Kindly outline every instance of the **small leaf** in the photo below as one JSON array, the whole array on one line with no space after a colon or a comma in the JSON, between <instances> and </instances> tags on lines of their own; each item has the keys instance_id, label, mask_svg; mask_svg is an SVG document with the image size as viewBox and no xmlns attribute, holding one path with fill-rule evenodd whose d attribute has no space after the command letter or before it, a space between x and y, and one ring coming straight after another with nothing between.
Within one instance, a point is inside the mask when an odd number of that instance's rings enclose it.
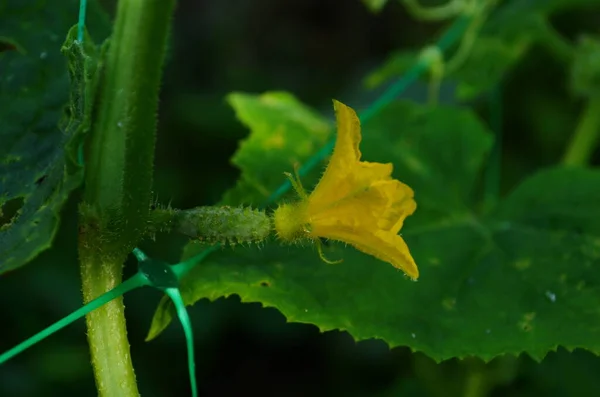
<instances>
[{"instance_id":1,"label":"small leaf","mask_svg":"<svg viewBox=\"0 0 600 397\"><path fill-rule=\"evenodd\" d=\"M77 163L77 152L84 132L89 126L93 90L98 59L95 48L88 37L85 46L76 42L76 31L72 28L62 49L68 60L68 65L60 51L60 43L78 13L78 1L69 1L59 7L52 3L42 2L34 6L24 5L22 1L11 0L3 4L0 22L0 37L10 37L14 50L1 52L0 105L0 209L18 201L19 207L9 219L4 219L0 231L0 273L22 266L50 246L58 226L60 210L70 194L82 182L82 170ZM104 13L92 1L88 14L90 23L106 27L102 33L108 32L108 22ZM69 73L72 87L69 93ZM70 98L69 107L63 108Z\"/></svg>"},{"instance_id":2,"label":"small leaf","mask_svg":"<svg viewBox=\"0 0 600 397\"><path fill-rule=\"evenodd\" d=\"M267 198L282 182L283 173L292 170L295 163L302 163L312 154L326 143L331 134L331 123L287 93L281 92L269 92L258 96L240 93L229 94L228 100L236 112L238 119L252 130L252 134L242 143L231 161L242 170L241 177L236 186L225 194L223 204L234 205L242 203L257 206L265 202Z\"/></svg>"},{"instance_id":3,"label":"small leaf","mask_svg":"<svg viewBox=\"0 0 600 397\"><path fill-rule=\"evenodd\" d=\"M356 339L382 338L392 346L408 346L437 360L476 355L486 360L505 353L528 353L538 360L559 345L572 349L578 347L598 351L600 347L596 334L600 326L600 274L595 270L600 258L600 171L581 169L550 169L528 178L492 213L481 215L474 210L478 203L473 189L491 143L491 136L472 112L464 109L420 106L405 102L393 104L363 127L362 153L365 160L394 162L395 176L413 188L418 205L416 213L406 220L402 233L422 273L418 282L410 282L391 266L340 244L331 244L326 255L344 260L339 266L322 264L315 250L305 247L292 247L270 244L263 248L215 252L183 280L182 293L187 304L237 293L244 302L259 302L279 309L290 321L312 323L324 331L334 329L348 330ZM156 313L148 337L154 338L169 324L173 312L169 302L163 299ZM183 257L190 257L199 248L188 244ZM277 173L267 167L263 171Z\"/></svg>"}]
</instances>

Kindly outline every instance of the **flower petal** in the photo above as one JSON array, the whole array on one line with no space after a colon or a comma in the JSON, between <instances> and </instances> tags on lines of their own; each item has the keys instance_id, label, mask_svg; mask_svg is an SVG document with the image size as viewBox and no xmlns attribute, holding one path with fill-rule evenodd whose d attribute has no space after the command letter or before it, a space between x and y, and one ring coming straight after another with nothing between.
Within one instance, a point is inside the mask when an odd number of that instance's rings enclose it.
<instances>
[{"instance_id":1,"label":"flower petal","mask_svg":"<svg viewBox=\"0 0 600 397\"><path fill-rule=\"evenodd\" d=\"M333 100L336 115L337 129L337 134L336 143L332 157L329 165L333 172L338 165L344 168L346 164L353 164L359 161L361 157L361 153L359 148L359 144L361 140L360 126L360 122L358 117L354 110L340 102Z\"/></svg>"},{"instance_id":2,"label":"flower petal","mask_svg":"<svg viewBox=\"0 0 600 397\"><path fill-rule=\"evenodd\" d=\"M370 188L375 182L391 180L393 166L389 163L385 164L373 162L359 162L361 156L359 145L361 138L359 119L354 111L340 102L334 101L338 126L338 134L335 149L323 176L311 195L310 200L310 212L315 213L339 204L338 202L355 196Z\"/></svg>"},{"instance_id":3,"label":"flower petal","mask_svg":"<svg viewBox=\"0 0 600 397\"><path fill-rule=\"evenodd\" d=\"M378 230L389 231L396 235L402 227L404 219L416 211L416 203L413 197L413 191L406 185L396 180L376 181L368 187L333 203L317 203L311 198L307 212L309 224L325 226L342 225L353 230Z\"/></svg>"},{"instance_id":4,"label":"flower petal","mask_svg":"<svg viewBox=\"0 0 600 397\"><path fill-rule=\"evenodd\" d=\"M327 227L337 225L348 228L352 230L379 230L378 224L380 216L384 214L388 204L388 199L378 188L367 188L347 196L339 201L318 207L316 203L311 201L307 211L309 223L314 226L322 226Z\"/></svg>"},{"instance_id":5,"label":"flower petal","mask_svg":"<svg viewBox=\"0 0 600 397\"><path fill-rule=\"evenodd\" d=\"M334 100L334 106L336 114L337 124L337 134L335 147L326 169L321 179L315 188L312 195L319 202L326 200L331 202L345 196L352 190L353 184L349 183L348 179L354 172L361 156L359 145L361 139L360 128L360 122L354 110L339 102Z\"/></svg>"},{"instance_id":6,"label":"flower petal","mask_svg":"<svg viewBox=\"0 0 600 397\"><path fill-rule=\"evenodd\" d=\"M313 227L312 234L322 237L347 243L352 245L359 250L391 264L402 271L414 280L419 277L419 272L416 264L410 253L409 249L402 237L396 234L379 230L379 231L366 230L362 231L358 230L357 231L338 226L331 227Z\"/></svg>"},{"instance_id":7,"label":"flower petal","mask_svg":"<svg viewBox=\"0 0 600 397\"><path fill-rule=\"evenodd\" d=\"M378 182L372 188L378 188L381 194L386 197L386 204L381 214L379 213L378 228L382 230L387 230L396 235L400 230L406 217L411 215L415 212L417 205L414 199L414 192L409 186L397 180L390 180L392 181Z\"/></svg>"},{"instance_id":8,"label":"flower petal","mask_svg":"<svg viewBox=\"0 0 600 397\"><path fill-rule=\"evenodd\" d=\"M391 181L390 175L392 168L392 164L366 163L361 162L353 167L354 171L343 178L335 179L331 178L328 184L321 184L311 193L310 197L309 212L314 213L325 211L333 207L346 205L350 202L356 202L356 199L373 193L372 186L376 183L382 181Z\"/></svg>"}]
</instances>

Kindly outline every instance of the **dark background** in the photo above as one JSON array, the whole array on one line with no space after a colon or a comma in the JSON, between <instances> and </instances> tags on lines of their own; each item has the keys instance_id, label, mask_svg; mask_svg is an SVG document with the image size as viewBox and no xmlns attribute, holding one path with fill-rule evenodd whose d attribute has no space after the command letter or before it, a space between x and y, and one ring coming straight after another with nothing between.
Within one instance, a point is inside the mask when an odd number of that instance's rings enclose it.
<instances>
[{"instance_id":1,"label":"dark background","mask_svg":"<svg viewBox=\"0 0 600 397\"><path fill-rule=\"evenodd\" d=\"M414 21L399 2L392 0L380 15L374 15L358 0L190 0L178 2L159 112L160 122L156 154L155 193L159 201L181 208L214 203L236 180L239 171L228 163L240 140L249 134L223 99L230 91L260 92L285 89L331 118L331 97L360 109L366 107L376 95L362 89L362 79L393 50L423 46L436 38L445 25ZM356 343L346 332L319 333L315 325L287 324L284 317L275 309L263 309L257 304L241 304L236 296L210 303L204 300L189 308L194 327L199 388L202 396L236 396L247 395L284 396L340 395L347 396L468 396L468 384L478 378L465 376L467 368L475 368L494 380L491 396L544 396L600 395L600 360L588 352L551 352L540 365L525 357L496 360L484 368L477 360L451 361L439 365L402 347L391 350L379 340ZM582 102L570 95L566 70L542 49L535 47L504 81L502 192L536 169L558 162L582 109ZM81 302L76 249L76 195L64 209L62 226L52 249L42 254L31 265L0 277L0 351L4 351L77 308ZM94 396L95 391L86 342L84 323L82 319L5 364L0 370L0 396ZM149 343L143 341L161 294L146 288L125 296L130 343L140 389L143 396L190 396L184 338L180 325L175 322L158 338ZM562 12L551 21L572 41L582 32L596 33L600 13L587 11ZM179 256L182 240L164 237L143 247L153 256L175 262ZM427 88L417 83L404 96L422 101ZM477 101L473 105L484 113L485 104ZM135 269L132 261L125 272L130 275Z\"/></svg>"}]
</instances>

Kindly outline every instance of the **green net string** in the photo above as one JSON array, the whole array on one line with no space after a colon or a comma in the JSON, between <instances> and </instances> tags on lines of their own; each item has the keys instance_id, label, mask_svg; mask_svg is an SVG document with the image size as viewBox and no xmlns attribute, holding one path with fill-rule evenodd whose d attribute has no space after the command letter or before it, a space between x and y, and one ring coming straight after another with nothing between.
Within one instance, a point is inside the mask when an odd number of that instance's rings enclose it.
<instances>
[{"instance_id":1,"label":"green net string","mask_svg":"<svg viewBox=\"0 0 600 397\"><path fill-rule=\"evenodd\" d=\"M178 318L183 328L185 336L188 356L188 367L190 379L192 394L193 397L197 397L198 393L195 372L194 341L191 322L182 297L178 288L168 288L164 290L174 304Z\"/></svg>"},{"instance_id":2,"label":"green net string","mask_svg":"<svg viewBox=\"0 0 600 397\"><path fill-rule=\"evenodd\" d=\"M84 38L85 26L86 12L87 8L87 0L80 0L80 4L78 22L78 40L79 42L83 42Z\"/></svg>"},{"instance_id":3,"label":"green net string","mask_svg":"<svg viewBox=\"0 0 600 397\"><path fill-rule=\"evenodd\" d=\"M0 365L54 333L60 330L94 310L100 307L118 297L132 290L145 286L149 284L142 274L137 273L113 289L105 293L76 310L65 317L59 320L48 327L7 351L0 355Z\"/></svg>"},{"instance_id":4,"label":"green net string","mask_svg":"<svg viewBox=\"0 0 600 397\"><path fill-rule=\"evenodd\" d=\"M181 269L165 262L148 257L141 249L135 248L132 252L138 261L138 269L137 273L113 289L101 295L65 317L0 355L0 365L44 339L98 308L118 297L132 290L146 286L154 287L166 293L174 303L179 320L182 325L185 334L188 357L188 367L192 393L193 397L198 396L195 369L193 328L178 287L179 283L179 274L173 270Z\"/></svg>"},{"instance_id":5,"label":"green net string","mask_svg":"<svg viewBox=\"0 0 600 397\"><path fill-rule=\"evenodd\" d=\"M171 299L175 307L178 318L182 326L185 335L188 358L188 368L191 387L193 397L197 397L198 393L195 372L194 343L193 332L190 319L179 289L179 277L175 270L177 268L165 262L148 257L145 253L138 248L134 248L133 253L138 261L138 273L135 275L142 275L149 285L162 291Z\"/></svg>"}]
</instances>

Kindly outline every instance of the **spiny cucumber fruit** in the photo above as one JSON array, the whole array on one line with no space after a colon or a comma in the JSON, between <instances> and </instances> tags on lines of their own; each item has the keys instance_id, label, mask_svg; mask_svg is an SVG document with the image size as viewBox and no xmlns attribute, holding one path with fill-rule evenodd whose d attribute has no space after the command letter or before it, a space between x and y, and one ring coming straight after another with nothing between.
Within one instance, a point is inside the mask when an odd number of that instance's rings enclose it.
<instances>
[{"instance_id":1,"label":"spiny cucumber fruit","mask_svg":"<svg viewBox=\"0 0 600 397\"><path fill-rule=\"evenodd\" d=\"M235 245L233 244L257 243L266 239L272 230L271 218L263 211L246 207L210 206L204 206L186 210L173 210L172 230L209 244L217 243Z\"/></svg>"}]
</instances>

